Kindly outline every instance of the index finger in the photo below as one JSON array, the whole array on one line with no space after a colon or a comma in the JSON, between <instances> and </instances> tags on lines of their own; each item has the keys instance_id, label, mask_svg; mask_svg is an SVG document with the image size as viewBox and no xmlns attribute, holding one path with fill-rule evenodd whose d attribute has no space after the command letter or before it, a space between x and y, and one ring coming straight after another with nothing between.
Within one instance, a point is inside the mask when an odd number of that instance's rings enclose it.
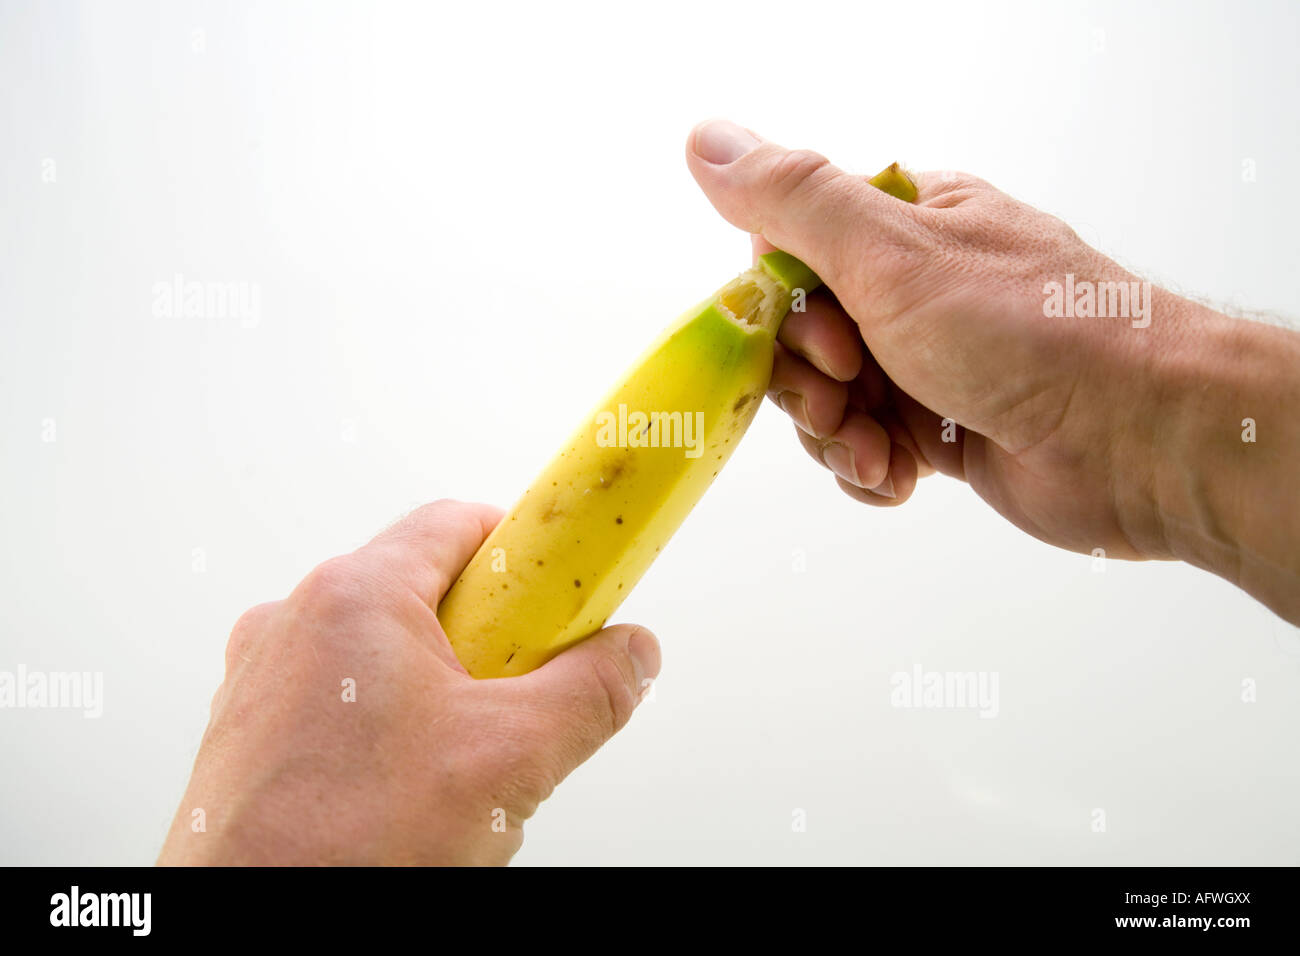
<instances>
[{"instance_id":1,"label":"index finger","mask_svg":"<svg viewBox=\"0 0 1300 956\"><path fill-rule=\"evenodd\" d=\"M858 375L863 363L863 347L860 329L828 289L820 288L806 296L799 304L798 312L793 308L781 324L778 334L779 341L830 378L839 381L850 381ZM773 250L772 245L760 236L751 236L754 260Z\"/></svg>"},{"instance_id":2,"label":"index finger","mask_svg":"<svg viewBox=\"0 0 1300 956\"><path fill-rule=\"evenodd\" d=\"M361 553L378 556L432 608L436 608L444 595L503 515L502 509L486 504L443 499L417 508L385 529L361 549Z\"/></svg>"}]
</instances>

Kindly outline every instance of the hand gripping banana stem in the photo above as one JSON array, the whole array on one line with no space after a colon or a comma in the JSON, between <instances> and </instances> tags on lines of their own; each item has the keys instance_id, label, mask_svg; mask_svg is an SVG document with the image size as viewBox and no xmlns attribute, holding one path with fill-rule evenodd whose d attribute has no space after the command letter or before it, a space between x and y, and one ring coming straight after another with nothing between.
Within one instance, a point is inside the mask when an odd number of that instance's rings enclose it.
<instances>
[{"instance_id":1,"label":"hand gripping banana stem","mask_svg":"<svg viewBox=\"0 0 1300 956\"><path fill-rule=\"evenodd\" d=\"M795 300L821 283L801 261L775 251L673 323L599 404L481 546L438 607L438 617L464 667L477 679L527 673L569 646L600 629L652 563L729 458L756 413L770 381L776 331ZM871 182L905 201L915 201L915 185L895 164Z\"/></svg>"}]
</instances>

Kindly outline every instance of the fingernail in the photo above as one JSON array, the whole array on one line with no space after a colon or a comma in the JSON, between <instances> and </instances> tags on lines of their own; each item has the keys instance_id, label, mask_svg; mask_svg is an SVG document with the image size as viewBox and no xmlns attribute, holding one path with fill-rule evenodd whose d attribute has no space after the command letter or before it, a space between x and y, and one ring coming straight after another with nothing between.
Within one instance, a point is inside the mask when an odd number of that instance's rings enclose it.
<instances>
[{"instance_id":1,"label":"fingernail","mask_svg":"<svg viewBox=\"0 0 1300 956\"><path fill-rule=\"evenodd\" d=\"M810 422L805 398L799 393L792 391L781 392L778 400L781 407L803 431L811 435L815 434Z\"/></svg>"},{"instance_id":2,"label":"fingernail","mask_svg":"<svg viewBox=\"0 0 1300 956\"><path fill-rule=\"evenodd\" d=\"M637 627L629 637L628 648L629 655L632 661L638 694L642 693L648 685L648 681L656 677L659 671L660 655L657 643L644 628Z\"/></svg>"},{"instance_id":3,"label":"fingernail","mask_svg":"<svg viewBox=\"0 0 1300 956\"><path fill-rule=\"evenodd\" d=\"M831 368L830 364L823 355L813 349L809 349L805 356L811 364L828 377L838 381L844 381L843 377L839 375Z\"/></svg>"},{"instance_id":4,"label":"fingernail","mask_svg":"<svg viewBox=\"0 0 1300 956\"><path fill-rule=\"evenodd\" d=\"M824 463L839 477L855 485L860 486L860 480L856 473L853 450L848 446L838 441L832 441L823 446L822 455Z\"/></svg>"},{"instance_id":5,"label":"fingernail","mask_svg":"<svg viewBox=\"0 0 1300 956\"><path fill-rule=\"evenodd\" d=\"M731 122L726 120L713 120L705 123L697 129L694 140L694 151L701 158L714 165L727 165L738 159L758 146L760 142L753 134Z\"/></svg>"},{"instance_id":6,"label":"fingernail","mask_svg":"<svg viewBox=\"0 0 1300 956\"><path fill-rule=\"evenodd\" d=\"M869 489L872 493L888 498L892 499L896 497L892 476L887 474L885 480L876 487Z\"/></svg>"}]
</instances>

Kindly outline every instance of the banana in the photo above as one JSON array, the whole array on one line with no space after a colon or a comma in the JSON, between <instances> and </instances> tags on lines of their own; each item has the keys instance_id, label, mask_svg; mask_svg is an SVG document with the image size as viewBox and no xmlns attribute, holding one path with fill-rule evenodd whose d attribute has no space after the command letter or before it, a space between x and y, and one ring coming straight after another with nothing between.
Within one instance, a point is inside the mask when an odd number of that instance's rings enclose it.
<instances>
[{"instance_id":1,"label":"banana","mask_svg":"<svg viewBox=\"0 0 1300 956\"><path fill-rule=\"evenodd\" d=\"M440 603L436 613L461 663L474 678L506 677L530 672L561 651L600 629L649 567L732 454L759 407L770 382L776 332L788 311L821 282L800 260L780 251L771 253L672 324L594 410L484 542ZM915 202L915 185L896 163L870 181L900 199Z\"/></svg>"}]
</instances>

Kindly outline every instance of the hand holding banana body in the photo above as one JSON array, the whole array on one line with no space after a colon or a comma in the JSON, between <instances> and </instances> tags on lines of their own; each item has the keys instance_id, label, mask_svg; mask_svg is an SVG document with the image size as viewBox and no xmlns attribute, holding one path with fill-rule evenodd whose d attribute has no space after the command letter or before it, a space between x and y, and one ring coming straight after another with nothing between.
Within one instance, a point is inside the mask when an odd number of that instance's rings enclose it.
<instances>
[{"instance_id":1,"label":"hand holding banana body","mask_svg":"<svg viewBox=\"0 0 1300 956\"><path fill-rule=\"evenodd\" d=\"M770 385L777 330L790 311L802 312L807 295L821 282L804 264L775 250L760 256L756 265L674 323L603 400L485 542L438 607L438 615L462 664L476 678L523 674L600 628L652 563L737 447ZM905 203L916 199L915 184L894 164L867 182Z\"/></svg>"}]
</instances>

